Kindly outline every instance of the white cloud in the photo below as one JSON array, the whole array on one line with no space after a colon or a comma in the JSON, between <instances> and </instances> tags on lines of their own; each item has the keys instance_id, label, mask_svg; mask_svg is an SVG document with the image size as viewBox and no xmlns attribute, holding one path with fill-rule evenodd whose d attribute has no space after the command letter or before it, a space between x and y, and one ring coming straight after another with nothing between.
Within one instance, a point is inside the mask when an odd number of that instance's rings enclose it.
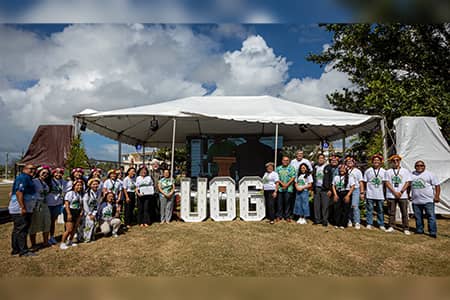
<instances>
[{"instance_id":1,"label":"white cloud","mask_svg":"<svg viewBox=\"0 0 450 300\"><path fill-rule=\"evenodd\" d=\"M259 36L251 36L244 41L241 49L233 52L226 52L223 59L229 71L216 81L217 89L214 94L219 95L258 95L267 94L276 95L282 87L288 76L288 70L290 63L288 63L284 57L276 56L272 48L268 47L264 39Z\"/></svg>"},{"instance_id":2,"label":"white cloud","mask_svg":"<svg viewBox=\"0 0 450 300\"><path fill-rule=\"evenodd\" d=\"M196 95L204 95L207 91L202 85L206 83L218 86L215 95L256 95L269 94L312 105L327 106L325 93L350 85L345 75L336 71L327 71L318 79L309 78L288 80L289 63L285 57L277 56L273 49L267 45L263 37L251 35L239 26L215 27L223 33L244 39L240 50L223 52L219 41L210 35L194 33L191 28L184 26L144 26L139 24L121 25L96 25L78 24L66 27L63 31L45 37L9 26L0 26L0 44L0 141L0 151L20 151L28 145L34 131L39 124L71 123L72 115L86 108L102 110L149 104L154 102ZM38 83L23 90L15 88L13 82L21 82L34 79Z\"/></svg>"},{"instance_id":3,"label":"white cloud","mask_svg":"<svg viewBox=\"0 0 450 300\"><path fill-rule=\"evenodd\" d=\"M330 105L326 97L326 95L337 90L341 90L343 88L347 88L351 87L351 83L345 73L333 69L329 66L327 66L324 73L322 73L319 79L307 77L302 79L294 78L289 81L284 87L283 91L281 92L280 96L286 99L309 105L317 106L326 108L330 108Z\"/></svg>"}]
</instances>

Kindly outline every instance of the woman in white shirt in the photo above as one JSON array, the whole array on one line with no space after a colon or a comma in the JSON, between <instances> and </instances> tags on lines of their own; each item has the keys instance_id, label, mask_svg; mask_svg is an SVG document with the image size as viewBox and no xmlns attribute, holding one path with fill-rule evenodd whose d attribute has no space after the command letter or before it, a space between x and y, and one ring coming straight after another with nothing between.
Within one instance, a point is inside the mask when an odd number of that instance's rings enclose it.
<instances>
[{"instance_id":1,"label":"woman in white shirt","mask_svg":"<svg viewBox=\"0 0 450 300\"><path fill-rule=\"evenodd\" d=\"M90 178L87 184L88 188L84 194L82 200L83 215L80 227L80 233L83 237L85 243L89 242L94 239L96 222L96 218L97 210L102 198L102 193L100 189L100 179L96 178Z\"/></svg>"},{"instance_id":2,"label":"woman in white shirt","mask_svg":"<svg viewBox=\"0 0 450 300\"><path fill-rule=\"evenodd\" d=\"M352 194L351 203L351 207L349 215L348 225L350 228L353 224L355 227L355 229L360 230L360 211L359 207L360 203L361 192L364 188L363 183L363 175L361 171L355 166L355 161L353 157L347 157L346 160L347 171L349 176L352 177L355 183L355 188Z\"/></svg>"},{"instance_id":3,"label":"woman in white shirt","mask_svg":"<svg viewBox=\"0 0 450 300\"><path fill-rule=\"evenodd\" d=\"M155 189L153 181L146 167L143 167L138 170L138 176L136 180L136 190L138 198L138 223L141 227L145 227L149 226L151 220L150 219L149 210L150 202L152 199L155 192Z\"/></svg>"},{"instance_id":4,"label":"woman in white shirt","mask_svg":"<svg viewBox=\"0 0 450 300\"><path fill-rule=\"evenodd\" d=\"M334 211L335 227L343 229L348 225L348 215L350 210L351 200L351 196L353 191L355 187L355 183L353 177L349 176L345 165L340 165L338 169L339 175L335 176L333 180L332 186L332 190L334 197Z\"/></svg>"},{"instance_id":5,"label":"woman in white shirt","mask_svg":"<svg viewBox=\"0 0 450 300\"><path fill-rule=\"evenodd\" d=\"M134 219L134 211L136 203L136 170L134 167L130 167L127 171L126 176L123 180L123 187L125 191L125 201L124 205L125 209L124 216L124 223L129 229Z\"/></svg>"},{"instance_id":6,"label":"woman in white shirt","mask_svg":"<svg viewBox=\"0 0 450 300\"><path fill-rule=\"evenodd\" d=\"M263 187L265 200L266 210L266 215L270 223L270 224L274 224L275 214L275 205L277 197L278 184L279 178L278 174L274 170L274 162L269 162L265 164L266 171L262 179L263 183Z\"/></svg>"},{"instance_id":7,"label":"woman in white shirt","mask_svg":"<svg viewBox=\"0 0 450 300\"><path fill-rule=\"evenodd\" d=\"M296 223L301 224L307 224L306 218L310 216L309 201L309 190L312 186L313 180L312 176L310 173L308 165L303 163L299 166L297 175L295 181L296 196L295 203L293 213L299 217Z\"/></svg>"},{"instance_id":8,"label":"woman in white shirt","mask_svg":"<svg viewBox=\"0 0 450 300\"><path fill-rule=\"evenodd\" d=\"M65 224L65 231L62 236L62 240L60 246L61 249L64 250L71 246L76 246L77 244L72 241L77 228L78 228L80 222L82 203L82 195L83 191L84 181L80 179L74 181L72 186L72 190L65 194L64 203L64 208L63 212Z\"/></svg>"}]
</instances>

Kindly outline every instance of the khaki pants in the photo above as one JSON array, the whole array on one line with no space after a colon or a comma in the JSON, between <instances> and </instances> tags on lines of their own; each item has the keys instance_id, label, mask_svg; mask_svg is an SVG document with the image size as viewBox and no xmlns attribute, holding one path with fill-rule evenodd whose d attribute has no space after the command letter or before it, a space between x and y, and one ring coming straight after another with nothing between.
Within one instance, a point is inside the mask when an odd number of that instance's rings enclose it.
<instances>
[{"instance_id":1,"label":"khaki pants","mask_svg":"<svg viewBox=\"0 0 450 300\"><path fill-rule=\"evenodd\" d=\"M388 200L389 214L389 227L393 227L395 223L396 208L397 202L398 204L401 212L402 220L402 224L403 230L407 230L409 229L408 218L408 200L406 199L387 199Z\"/></svg>"},{"instance_id":2,"label":"khaki pants","mask_svg":"<svg viewBox=\"0 0 450 300\"><path fill-rule=\"evenodd\" d=\"M112 218L111 220L107 221L103 221L101 225L100 226L101 232L106 235L107 234L109 234L112 230L112 234L117 234L118 230L119 229L121 224L121 220L118 218Z\"/></svg>"}]
</instances>

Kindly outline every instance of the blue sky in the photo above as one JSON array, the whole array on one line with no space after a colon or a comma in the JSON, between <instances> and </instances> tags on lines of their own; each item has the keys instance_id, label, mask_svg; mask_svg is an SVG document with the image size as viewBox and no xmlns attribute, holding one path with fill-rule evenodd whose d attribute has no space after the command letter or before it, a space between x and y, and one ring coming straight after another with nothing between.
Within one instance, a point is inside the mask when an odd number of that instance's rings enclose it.
<instances>
[{"instance_id":1,"label":"blue sky","mask_svg":"<svg viewBox=\"0 0 450 300\"><path fill-rule=\"evenodd\" d=\"M194 25L114 24L12 24L0 26L0 36L9 43L0 47L0 101L6 106L0 138L8 140L0 148L0 162L4 156L4 152L20 152L27 147L38 124L71 123L71 116L85 108L104 110L140 105L188 96L214 93L228 95L235 93L253 95L270 94L291 100L324 107L328 105L324 95L333 90L348 86L346 75L335 71L328 72L305 59L308 54L321 52L324 46L331 43L332 35L315 24L198 24ZM117 147L115 142L87 131L83 136L88 155L98 159L116 159ZM249 72L266 71L269 81L252 83L243 86L229 77L245 76L239 79L244 83ZM26 122L12 117L30 114ZM14 130L20 134L12 139L8 133ZM173 45L182 41L184 49ZM221 74L211 74L217 68L221 70ZM133 147L125 147L123 152L132 151ZM172 55L173 59L165 57L166 51ZM21 61L22 65L11 64L15 61ZM96 55L105 50L107 55ZM133 37L137 42L129 42Z\"/></svg>"}]
</instances>

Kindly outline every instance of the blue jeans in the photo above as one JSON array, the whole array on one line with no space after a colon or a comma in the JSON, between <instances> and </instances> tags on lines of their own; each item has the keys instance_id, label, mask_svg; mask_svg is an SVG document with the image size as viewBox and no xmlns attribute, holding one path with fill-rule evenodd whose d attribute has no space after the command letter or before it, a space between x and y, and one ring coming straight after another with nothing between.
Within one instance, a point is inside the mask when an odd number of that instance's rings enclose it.
<instances>
[{"instance_id":1,"label":"blue jeans","mask_svg":"<svg viewBox=\"0 0 450 300\"><path fill-rule=\"evenodd\" d=\"M373 225L373 213L374 205L377 213L377 220L379 227L384 226L383 202L385 200L370 199L366 199L366 220L368 225Z\"/></svg>"},{"instance_id":2,"label":"blue jeans","mask_svg":"<svg viewBox=\"0 0 450 300\"><path fill-rule=\"evenodd\" d=\"M278 192L277 201L277 208L276 217L282 219L280 218L288 219L290 218L291 210L291 192L283 191L282 192Z\"/></svg>"},{"instance_id":3,"label":"blue jeans","mask_svg":"<svg viewBox=\"0 0 450 300\"><path fill-rule=\"evenodd\" d=\"M294 214L303 217L309 217L310 215L309 202L309 192L308 190L304 190L300 192L296 191L296 196L294 208Z\"/></svg>"},{"instance_id":4,"label":"blue jeans","mask_svg":"<svg viewBox=\"0 0 450 300\"><path fill-rule=\"evenodd\" d=\"M349 219L350 220L354 223L360 223L360 211L359 207L360 197L360 190L359 188L355 188L352 194L351 201L351 207Z\"/></svg>"},{"instance_id":5,"label":"blue jeans","mask_svg":"<svg viewBox=\"0 0 450 300\"><path fill-rule=\"evenodd\" d=\"M436 235L437 233L437 228L435 212L434 203L432 202L428 202L430 203L422 204L412 204L416 221L416 232L419 233L423 233L424 231L423 216L423 212L425 209L425 212L428 216L428 228L430 235Z\"/></svg>"}]
</instances>

